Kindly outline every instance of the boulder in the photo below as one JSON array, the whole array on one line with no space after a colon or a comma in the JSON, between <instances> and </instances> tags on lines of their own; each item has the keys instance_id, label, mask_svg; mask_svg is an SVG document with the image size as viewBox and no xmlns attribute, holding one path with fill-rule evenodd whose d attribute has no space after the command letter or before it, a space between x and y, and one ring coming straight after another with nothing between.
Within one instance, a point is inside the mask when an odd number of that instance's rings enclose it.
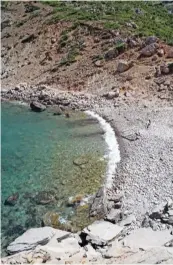
<instances>
[{"instance_id":1,"label":"boulder","mask_svg":"<svg viewBox=\"0 0 173 265\"><path fill-rule=\"evenodd\" d=\"M85 234L86 236L86 240L92 244L95 245L102 246L106 245L117 237L123 229L123 228L119 226L106 221L100 220L102 221L96 221L92 224L88 226L89 227L83 229L82 234Z\"/></svg>"},{"instance_id":2,"label":"boulder","mask_svg":"<svg viewBox=\"0 0 173 265\"><path fill-rule=\"evenodd\" d=\"M124 60L120 60L117 67L117 72L121 73L127 71L132 65L132 63L130 62L128 62Z\"/></svg>"},{"instance_id":3,"label":"boulder","mask_svg":"<svg viewBox=\"0 0 173 265\"><path fill-rule=\"evenodd\" d=\"M31 102L30 105L31 110L35 111L36 112L41 112L45 110L46 110L46 106L38 102L34 101L35 102Z\"/></svg>"},{"instance_id":4,"label":"boulder","mask_svg":"<svg viewBox=\"0 0 173 265\"><path fill-rule=\"evenodd\" d=\"M42 228L34 228L30 229L27 231L22 235L13 241L7 248L7 252L10 254L15 254L15 253L28 250L33 249L38 245L44 245L48 243L51 238L55 235L55 231L53 228L49 227L44 227Z\"/></svg>"},{"instance_id":5,"label":"boulder","mask_svg":"<svg viewBox=\"0 0 173 265\"><path fill-rule=\"evenodd\" d=\"M150 57L150 56L154 55L159 47L160 46L156 43L151 43L153 44L150 44L143 48L140 53L140 58L142 56L146 57Z\"/></svg>"},{"instance_id":6,"label":"boulder","mask_svg":"<svg viewBox=\"0 0 173 265\"><path fill-rule=\"evenodd\" d=\"M19 192L15 193L10 196L5 200L4 205L14 206L16 203L19 197L19 193L17 193Z\"/></svg>"}]
</instances>

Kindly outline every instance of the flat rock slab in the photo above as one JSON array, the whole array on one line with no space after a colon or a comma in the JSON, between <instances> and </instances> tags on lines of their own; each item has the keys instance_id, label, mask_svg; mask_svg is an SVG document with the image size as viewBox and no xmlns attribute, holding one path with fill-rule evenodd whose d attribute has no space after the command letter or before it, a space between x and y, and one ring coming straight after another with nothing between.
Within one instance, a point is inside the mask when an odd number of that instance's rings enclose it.
<instances>
[{"instance_id":1,"label":"flat rock slab","mask_svg":"<svg viewBox=\"0 0 173 265\"><path fill-rule=\"evenodd\" d=\"M142 228L135 230L133 233L128 236L125 237L123 241L124 246L130 247L133 248L145 248L143 249L154 247L159 247L164 246L165 243L172 239L173 239L173 236L171 235L169 230L155 231L154 231L150 228Z\"/></svg>"},{"instance_id":2,"label":"flat rock slab","mask_svg":"<svg viewBox=\"0 0 173 265\"><path fill-rule=\"evenodd\" d=\"M28 230L22 235L16 239L7 247L7 251L9 254L13 254L19 252L28 250L33 249L38 245L44 245L48 243L51 238L55 235L55 232L56 230L50 227L43 227L39 228L33 228Z\"/></svg>"},{"instance_id":3,"label":"flat rock slab","mask_svg":"<svg viewBox=\"0 0 173 265\"><path fill-rule=\"evenodd\" d=\"M148 249L144 251L138 251L137 253L133 253L135 254L128 252L130 253L123 253L116 259L116 263L119 264L161 264L173 264L173 248L158 247L154 248Z\"/></svg>"},{"instance_id":4,"label":"flat rock slab","mask_svg":"<svg viewBox=\"0 0 173 265\"><path fill-rule=\"evenodd\" d=\"M106 221L95 221L94 223L90 225L86 228L84 228L83 233L87 235L86 240L96 245L106 245L111 241L117 237L123 229L123 228L119 226Z\"/></svg>"}]
</instances>

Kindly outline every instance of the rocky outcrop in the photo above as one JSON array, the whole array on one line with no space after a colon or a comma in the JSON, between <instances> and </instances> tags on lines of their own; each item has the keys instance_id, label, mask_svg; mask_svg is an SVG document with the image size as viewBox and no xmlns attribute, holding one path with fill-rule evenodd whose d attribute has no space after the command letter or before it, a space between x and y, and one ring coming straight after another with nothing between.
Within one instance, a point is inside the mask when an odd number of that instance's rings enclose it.
<instances>
[{"instance_id":1,"label":"rocky outcrop","mask_svg":"<svg viewBox=\"0 0 173 265\"><path fill-rule=\"evenodd\" d=\"M44 233L45 235L38 236L40 228L33 229L34 231L34 235L26 236L30 229L15 241L19 243L15 245L17 250L28 248L28 242L24 241L28 238L30 241L30 246L33 250L24 251L11 256L6 257L1 260L2 264L24 264L28 263L37 264L45 263L50 264L81 264L85 263L112 264L136 264L140 263L147 264L172 264L173 260L173 249L170 247L172 243L172 236L169 231L159 231L155 232L150 229L139 229L132 231L132 233L121 240L119 236L122 228L107 222L102 221L96 222L84 229L84 233L78 234L74 234L56 229L46 228L49 230ZM51 230L51 234L47 232ZM43 239L47 237L45 242Z\"/></svg>"}]
</instances>

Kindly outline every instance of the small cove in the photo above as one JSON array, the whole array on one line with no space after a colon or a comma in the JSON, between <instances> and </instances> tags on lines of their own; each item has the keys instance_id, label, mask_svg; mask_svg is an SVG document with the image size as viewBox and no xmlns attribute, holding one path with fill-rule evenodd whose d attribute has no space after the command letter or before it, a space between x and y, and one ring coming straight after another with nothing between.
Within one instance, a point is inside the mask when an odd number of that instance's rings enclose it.
<instances>
[{"instance_id":1,"label":"small cove","mask_svg":"<svg viewBox=\"0 0 173 265\"><path fill-rule=\"evenodd\" d=\"M77 230L82 228L89 222L87 206L75 208L68 205L69 197L92 195L96 192L103 182L106 169L106 165L107 161L103 158L106 148L101 129L97 122L83 113L72 113L70 120L62 116L53 116L52 111L47 111L40 113L34 113L27 106L19 105L3 102L2 107L2 178L1 182L2 192L2 203L1 212L2 220L1 224L2 230L2 249L3 255L6 246L15 238L31 227L38 227L42 225L43 216L48 212L52 212L57 213L62 223L70 222L73 229ZM19 197L14 206L4 205L5 200L14 193L18 193ZM51 194L53 199L50 203L44 204L39 203L40 194ZM76 159L86 161L82 166L75 165L74 160Z\"/></svg>"}]
</instances>

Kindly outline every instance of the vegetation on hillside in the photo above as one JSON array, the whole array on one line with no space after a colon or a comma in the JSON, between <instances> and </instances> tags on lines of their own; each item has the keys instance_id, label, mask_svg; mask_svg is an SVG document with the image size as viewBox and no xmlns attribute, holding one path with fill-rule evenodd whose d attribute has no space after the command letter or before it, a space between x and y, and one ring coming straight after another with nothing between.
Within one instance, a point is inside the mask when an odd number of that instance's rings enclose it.
<instances>
[{"instance_id":1,"label":"vegetation on hillside","mask_svg":"<svg viewBox=\"0 0 173 265\"><path fill-rule=\"evenodd\" d=\"M79 22L94 21L101 23L105 28L110 29L118 29L125 33L134 34L139 34L143 36L155 35L162 39L168 43L173 43L173 16L161 2L131 1L94 1L90 2L84 1L81 2L77 1L44 1L44 3L49 5L53 7L54 9L50 23L54 23L62 20ZM127 23L131 22L136 26L134 27L129 27Z\"/></svg>"}]
</instances>

